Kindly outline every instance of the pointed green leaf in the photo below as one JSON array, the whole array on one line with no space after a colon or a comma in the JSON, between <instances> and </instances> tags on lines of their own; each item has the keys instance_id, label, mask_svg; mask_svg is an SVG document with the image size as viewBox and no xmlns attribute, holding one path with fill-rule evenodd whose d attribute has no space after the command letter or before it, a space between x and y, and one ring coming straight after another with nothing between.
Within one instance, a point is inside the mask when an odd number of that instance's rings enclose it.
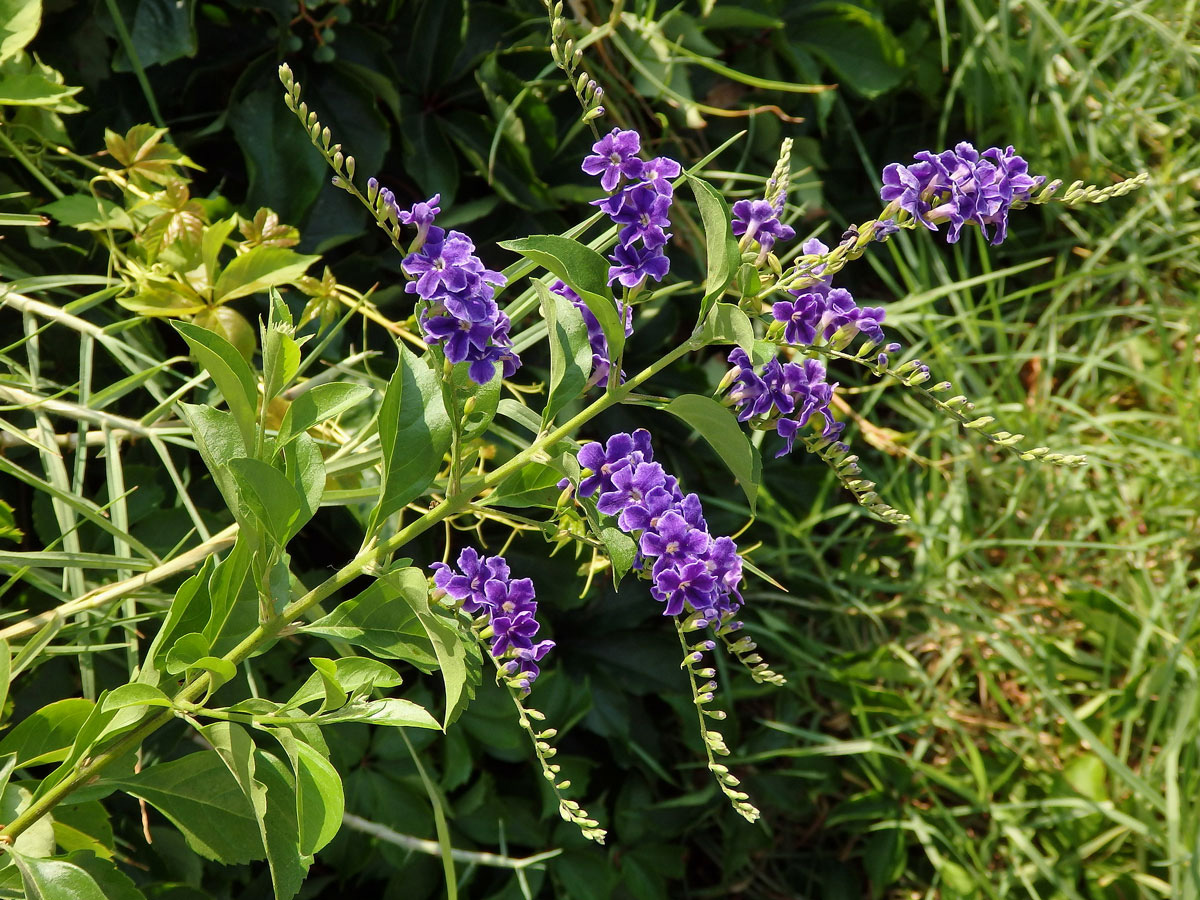
<instances>
[{"instance_id":1,"label":"pointed green leaf","mask_svg":"<svg viewBox=\"0 0 1200 900\"><path fill-rule=\"evenodd\" d=\"M218 278L213 293L213 303L221 304L237 298L293 282L300 278L313 263L318 261L321 257L302 255L286 248L259 246L239 255L226 266Z\"/></svg>"},{"instance_id":2,"label":"pointed green leaf","mask_svg":"<svg viewBox=\"0 0 1200 900\"><path fill-rule=\"evenodd\" d=\"M120 896L107 894L90 872L76 864L63 860L34 858L9 850L21 876L27 900L124 900L131 897L137 898L142 896L129 882L129 891Z\"/></svg>"},{"instance_id":3,"label":"pointed green leaf","mask_svg":"<svg viewBox=\"0 0 1200 900\"><path fill-rule=\"evenodd\" d=\"M601 538L604 543L613 568L614 582L614 587L618 585L623 577L631 568L636 557L637 546L633 539L615 527L606 527L601 532Z\"/></svg>"},{"instance_id":4,"label":"pointed green leaf","mask_svg":"<svg viewBox=\"0 0 1200 900\"><path fill-rule=\"evenodd\" d=\"M542 282L535 280L533 284L538 295L548 332L551 358L550 377L548 395L542 417L542 428L554 420L556 413L572 400L576 399L584 392L591 369L592 353L585 324L581 314L570 301L557 294L552 294Z\"/></svg>"},{"instance_id":5,"label":"pointed green leaf","mask_svg":"<svg viewBox=\"0 0 1200 900\"><path fill-rule=\"evenodd\" d=\"M436 477L452 438L452 429L443 398L440 374L434 371L430 355L417 356L400 343L397 368L385 391L378 419L379 436L383 452L384 477L380 502L374 515L376 525L420 495Z\"/></svg>"},{"instance_id":6,"label":"pointed green leaf","mask_svg":"<svg viewBox=\"0 0 1200 900\"><path fill-rule=\"evenodd\" d=\"M67 757L82 725L91 714L94 707L92 701L82 698L69 698L54 702L30 714L9 731L0 742L0 755L13 753L17 755L18 765L25 767L38 763L59 762Z\"/></svg>"},{"instance_id":7,"label":"pointed green leaf","mask_svg":"<svg viewBox=\"0 0 1200 900\"><path fill-rule=\"evenodd\" d=\"M711 398L699 395L689 394L675 398L663 409L679 418L699 433L717 453L737 480L746 497L752 514L755 510L757 490L761 479L761 458L739 425L733 412Z\"/></svg>"},{"instance_id":8,"label":"pointed green leaf","mask_svg":"<svg viewBox=\"0 0 1200 900\"><path fill-rule=\"evenodd\" d=\"M236 723L216 722L201 728L202 734L221 758L241 789L244 797L253 809L268 860L276 900L289 900L298 892L312 860L299 853L298 838L293 816L290 829L271 820L271 806L281 800L278 794L286 794L286 804L294 809L294 792L285 782L284 789L274 786L269 795L268 788L258 776L258 759L260 754L247 731ZM264 775L270 775L269 766L264 769Z\"/></svg>"},{"instance_id":9,"label":"pointed green leaf","mask_svg":"<svg viewBox=\"0 0 1200 900\"><path fill-rule=\"evenodd\" d=\"M474 637L465 632L458 620L432 609L429 602L429 584L422 570L410 567L386 573L379 578L391 583L416 615L433 645L446 692L446 710L443 729L456 719L474 695L474 685L480 681L481 658Z\"/></svg>"},{"instance_id":10,"label":"pointed green leaf","mask_svg":"<svg viewBox=\"0 0 1200 900\"><path fill-rule=\"evenodd\" d=\"M687 180L695 196L704 227L707 263L705 290L697 322L705 322L709 311L733 278L740 263L740 252L737 241L732 232L730 208L724 198L717 189L707 182L691 174L686 174Z\"/></svg>"},{"instance_id":11,"label":"pointed green leaf","mask_svg":"<svg viewBox=\"0 0 1200 900\"><path fill-rule=\"evenodd\" d=\"M557 235L535 235L523 239L501 242L499 246L517 253L540 265L559 278L576 292L595 316L607 340L610 358L616 360L621 354L625 341L625 332L608 284L609 262L600 254L575 240Z\"/></svg>"},{"instance_id":12,"label":"pointed green leaf","mask_svg":"<svg viewBox=\"0 0 1200 900\"><path fill-rule=\"evenodd\" d=\"M260 460L243 457L230 460L228 465L238 486L240 494L258 525L257 530L270 536L277 545L283 547L311 517L313 510L305 508L307 503L284 473Z\"/></svg>"},{"instance_id":13,"label":"pointed green leaf","mask_svg":"<svg viewBox=\"0 0 1200 900\"><path fill-rule=\"evenodd\" d=\"M367 401L375 393L369 386L336 382L316 386L301 394L289 404L282 420L276 442L276 447L282 447L298 435L319 424Z\"/></svg>"},{"instance_id":14,"label":"pointed green leaf","mask_svg":"<svg viewBox=\"0 0 1200 900\"><path fill-rule=\"evenodd\" d=\"M238 350L226 340L212 331L188 323L171 322L188 344L197 360L209 373L229 408L242 435L245 453L253 453L258 399L255 376Z\"/></svg>"},{"instance_id":15,"label":"pointed green leaf","mask_svg":"<svg viewBox=\"0 0 1200 900\"><path fill-rule=\"evenodd\" d=\"M753 326L748 316L735 304L718 302L711 310L704 324L700 337L705 344L737 344L749 354L754 354L755 338Z\"/></svg>"},{"instance_id":16,"label":"pointed green leaf","mask_svg":"<svg viewBox=\"0 0 1200 900\"><path fill-rule=\"evenodd\" d=\"M154 806L182 832L189 846L202 856L227 864L243 863L262 858L264 853L254 810L219 755L212 751L201 751L178 759L148 767L140 772L115 780L118 787Z\"/></svg>"},{"instance_id":17,"label":"pointed green leaf","mask_svg":"<svg viewBox=\"0 0 1200 900\"><path fill-rule=\"evenodd\" d=\"M359 700L335 711L321 715L318 721L322 725L346 722L356 722L397 727L416 727L437 730L441 730L442 726L425 708L411 701L400 698L388 698L374 701Z\"/></svg>"},{"instance_id":18,"label":"pointed green leaf","mask_svg":"<svg viewBox=\"0 0 1200 900\"><path fill-rule=\"evenodd\" d=\"M377 657L404 660L426 671L431 671L437 666L437 657L432 644L411 606L400 601L400 587L390 580L378 579L355 598L343 602L329 614L301 629L305 632L332 639L345 641L364 648Z\"/></svg>"},{"instance_id":19,"label":"pointed green leaf","mask_svg":"<svg viewBox=\"0 0 1200 900\"><path fill-rule=\"evenodd\" d=\"M42 10L42 0L0 0L0 63L13 57L31 42L40 27Z\"/></svg>"}]
</instances>

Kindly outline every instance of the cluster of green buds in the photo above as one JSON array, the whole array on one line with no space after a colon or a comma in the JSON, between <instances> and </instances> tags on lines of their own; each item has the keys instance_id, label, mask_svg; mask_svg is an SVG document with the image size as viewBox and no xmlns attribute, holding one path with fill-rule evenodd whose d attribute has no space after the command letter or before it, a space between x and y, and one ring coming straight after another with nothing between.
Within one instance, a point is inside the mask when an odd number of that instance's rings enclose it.
<instances>
[{"instance_id":1,"label":"cluster of green buds","mask_svg":"<svg viewBox=\"0 0 1200 900\"><path fill-rule=\"evenodd\" d=\"M605 91L586 70L581 68L583 56L581 47L577 47L574 39L566 37L568 22L563 14L564 6L562 0L542 0L550 18L551 32L550 52L554 62L564 74L583 110L582 121L588 123L596 133L594 121L604 115L605 109L601 102Z\"/></svg>"}]
</instances>

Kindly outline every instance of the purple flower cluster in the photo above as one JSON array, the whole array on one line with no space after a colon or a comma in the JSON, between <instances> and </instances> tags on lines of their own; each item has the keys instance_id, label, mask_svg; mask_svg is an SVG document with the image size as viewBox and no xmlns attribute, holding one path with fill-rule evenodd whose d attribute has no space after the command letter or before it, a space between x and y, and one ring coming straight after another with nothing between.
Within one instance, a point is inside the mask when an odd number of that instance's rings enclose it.
<instances>
[{"instance_id":1,"label":"purple flower cluster","mask_svg":"<svg viewBox=\"0 0 1200 900\"><path fill-rule=\"evenodd\" d=\"M544 640L535 643L533 639L540 627L536 619L537 606L533 584L530 578L512 579L508 563L500 556L482 557L473 548L467 547L458 556L457 569L441 562L433 563L435 586L445 594L460 602L462 610L472 616L485 611L488 616L488 629L491 633L491 654L498 659L507 659L501 668L505 675L515 679L525 693L540 673L538 663L554 645L554 641Z\"/></svg>"},{"instance_id":2,"label":"purple flower cluster","mask_svg":"<svg viewBox=\"0 0 1200 900\"><path fill-rule=\"evenodd\" d=\"M917 163L906 166L894 163L887 166L883 173L882 200L908 212L930 230L936 230L935 221L950 221L946 240L952 244L959 239L962 227L969 222L979 225L987 237L989 224L997 226L989 242L995 246L1006 238L1008 212L1013 201L1027 201L1032 191L1046 180L1044 176L1029 176L1027 162L1009 146L1002 150L994 146L980 153L969 142L961 142L952 149L936 154L923 150L914 155Z\"/></svg>"},{"instance_id":3,"label":"purple flower cluster","mask_svg":"<svg viewBox=\"0 0 1200 900\"><path fill-rule=\"evenodd\" d=\"M733 234L742 238L744 246L752 240L757 241L762 251L769 252L778 240L788 241L795 237L795 230L781 222L779 216L782 212L784 195L780 193L777 206L765 200L740 200L733 204L732 211L733 216L732 227Z\"/></svg>"},{"instance_id":4,"label":"purple flower cluster","mask_svg":"<svg viewBox=\"0 0 1200 900\"><path fill-rule=\"evenodd\" d=\"M611 362L607 340L597 318L580 296L561 280L557 280L550 286L549 290L568 300L579 310L586 326L589 343L593 353L590 384L606 388L611 367ZM626 338L632 334L632 306L624 306L624 328ZM623 372L618 374L618 378L623 380Z\"/></svg>"},{"instance_id":5,"label":"purple flower cluster","mask_svg":"<svg viewBox=\"0 0 1200 900\"><path fill-rule=\"evenodd\" d=\"M727 399L737 406L739 422L757 418L764 422L774 421L777 433L785 440L785 447L776 454L776 459L791 452L798 429L806 424L814 414L823 417L822 437L831 441L839 437L845 425L833 419L829 409L836 383L827 383L825 367L819 361L811 359L781 363L778 358L770 360L763 368L761 374L756 373L752 361L743 349L737 348L729 354L729 362L733 367L725 378L729 386Z\"/></svg>"},{"instance_id":6,"label":"purple flower cluster","mask_svg":"<svg viewBox=\"0 0 1200 900\"><path fill-rule=\"evenodd\" d=\"M505 283L504 275L486 268L475 252L475 246L468 236L458 231L446 232L434 223L439 195L427 201L415 204L410 210L396 212L398 222L418 228L412 251L402 262L403 271L412 279L406 285L407 292L416 294L429 304L421 313L420 322L427 344L442 344L447 359L452 363L469 362L468 376L479 385L492 380L497 363L502 365L504 377L511 377L521 365L509 336L510 321L494 301L494 287ZM390 195L383 202L394 202Z\"/></svg>"},{"instance_id":7,"label":"purple flower cluster","mask_svg":"<svg viewBox=\"0 0 1200 900\"><path fill-rule=\"evenodd\" d=\"M665 604L664 614L675 616L688 610L697 613L710 624L734 612L741 604L742 563L733 539L710 535L698 496L681 492L675 477L667 474L659 463L654 462L649 432L641 428L631 433L613 434L604 445L594 441L583 446L578 453L579 464L589 472L579 485L578 496L585 498L598 494L597 509L601 514L616 516L619 529L637 538L642 571L650 559L651 596Z\"/></svg>"},{"instance_id":8,"label":"purple flower cluster","mask_svg":"<svg viewBox=\"0 0 1200 900\"><path fill-rule=\"evenodd\" d=\"M819 335L827 339L844 328L852 333L861 333L876 344L883 342L882 324L886 311L881 307L859 307L848 290L832 287L830 278L824 278L815 285L787 292L795 299L773 303L772 312L775 319L784 325L784 340L790 344L800 346L811 345ZM803 245L804 253L811 255L826 254L830 248L814 237ZM813 274L820 275L824 267L816 266Z\"/></svg>"},{"instance_id":9,"label":"purple flower cluster","mask_svg":"<svg viewBox=\"0 0 1200 900\"><path fill-rule=\"evenodd\" d=\"M673 188L669 180L680 175L681 167L677 161L662 156L645 162L639 158L641 139L636 131L615 129L593 145L593 154L585 157L582 166L584 173L601 176L601 186L611 196L592 202L622 227L610 259L614 264L609 271L609 285L616 281L628 288L639 287L647 277L660 282L670 269L670 261L665 255L665 245L670 235L665 230L670 224L668 213L673 200ZM617 191L624 178L630 182Z\"/></svg>"}]
</instances>

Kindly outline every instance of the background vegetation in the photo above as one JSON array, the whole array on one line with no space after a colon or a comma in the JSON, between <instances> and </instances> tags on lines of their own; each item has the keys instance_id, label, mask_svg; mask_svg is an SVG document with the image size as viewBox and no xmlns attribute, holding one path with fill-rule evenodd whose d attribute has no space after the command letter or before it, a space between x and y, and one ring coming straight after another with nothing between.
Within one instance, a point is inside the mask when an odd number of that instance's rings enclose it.
<instances>
[{"instance_id":1,"label":"background vegetation","mask_svg":"<svg viewBox=\"0 0 1200 900\"><path fill-rule=\"evenodd\" d=\"M568 28L606 94L604 126L639 127L659 151L694 161L743 128L747 137L712 163L707 176L733 194L759 192L784 136L795 139L791 217L799 232L832 234L875 213L878 171L922 148L1013 143L1040 174L1105 183L1149 170L1150 185L1120 202L1076 211L1023 212L1002 249L905 233L843 274L860 302L884 304L898 339L1010 429L1092 461L1077 471L1022 463L975 442L902 389L839 371L850 439L887 500L914 518L899 528L870 521L815 459L768 462L757 520L740 540L784 591L760 580L750 590L747 617L788 688L734 690L727 738L765 817L749 827L719 801L681 717L691 716L672 643L638 583L614 593L601 574L585 590L578 560L559 553L547 567L541 535L521 534L507 550L515 572L535 570L558 661L537 685L538 705L560 724L561 754L610 830L610 846L596 849L555 818L510 712L486 687L450 737L344 725L332 749L354 818L318 859L303 897L441 895L441 862L410 838L433 839L435 803L449 818L455 848L521 857L556 848L554 858L516 871L467 855L457 871L469 897L877 897L1184 898L1200 896L1200 704L1197 557L1200 501L1198 246L1200 29L1192 2L895 1L567 4ZM548 52L548 18L536 1L324 3L109 1L48 7L31 52L83 90L42 107L4 105L2 194L13 218L0 249L7 395L0 493L15 511L7 548L115 552L101 525L64 526L65 497L82 495L123 533L164 555L192 530L219 532L221 505L194 454L146 414L191 377L184 347L167 327L116 304L108 276L133 284L155 258L155 231L270 208L294 234L263 218L243 236L323 257L288 294L298 311L331 318L373 285L371 318L359 317L322 351L327 363L389 347L387 326L409 316L394 250L340 191L281 101L274 68L286 59L336 137L405 204L441 191L446 222L468 229L491 265L509 264L495 239L566 228L595 194L576 166L592 139ZM151 814L146 828L135 801L119 816L82 802L68 826L115 851L149 898L264 897L266 869L206 863ZM81 616L44 635L52 650L12 683L8 723L51 701L124 681L135 658L137 620L171 595L170 581L106 616ZM118 202L156 172L179 186L176 206L139 219L129 242L73 230L70 208L53 202L85 190L97 166L122 166L128 183L102 186ZM43 425L18 409L17 383L65 403L109 414L105 441L56 469L12 432ZM107 573L6 568L4 611L43 610L90 588ZM737 530L748 518L715 458L677 432L669 465ZM351 510L325 507L292 562L309 582L354 552ZM253 673L266 690L299 682L319 641L296 639L291 660L266 657ZM261 296L200 303L233 336L262 312ZM668 303L641 326L631 351L651 357L676 326ZM180 156L135 158L149 132L128 133L139 122L165 126ZM187 752L183 727L147 745L157 759ZM680 387L720 377L715 361L673 371ZM39 313L19 298L45 299L105 331ZM684 219L671 254L685 273L696 235ZM640 423L625 407L600 424L607 431ZM421 563L441 553L432 538L411 554ZM18 216L44 212L52 224L22 227ZM67 446L76 424L54 419Z\"/></svg>"}]
</instances>

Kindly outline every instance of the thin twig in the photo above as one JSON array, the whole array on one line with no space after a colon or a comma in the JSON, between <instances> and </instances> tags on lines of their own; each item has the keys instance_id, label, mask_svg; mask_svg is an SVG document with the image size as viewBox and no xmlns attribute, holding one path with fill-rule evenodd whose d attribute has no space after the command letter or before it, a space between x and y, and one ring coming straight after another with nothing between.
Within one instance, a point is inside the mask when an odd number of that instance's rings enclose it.
<instances>
[{"instance_id":1,"label":"thin twig","mask_svg":"<svg viewBox=\"0 0 1200 900\"><path fill-rule=\"evenodd\" d=\"M365 833L384 841L406 849L434 856L441 856L443 850L437 841L424 839L397 832L385 826L346 812L343 816L343 825L351 829ZM524 858L515 858L487 852L461 850L451 848L450 853L454 861L508 869L543 868L542 863L561 854L561 849L550 850Z\"/></svg>"}]
</instances>

